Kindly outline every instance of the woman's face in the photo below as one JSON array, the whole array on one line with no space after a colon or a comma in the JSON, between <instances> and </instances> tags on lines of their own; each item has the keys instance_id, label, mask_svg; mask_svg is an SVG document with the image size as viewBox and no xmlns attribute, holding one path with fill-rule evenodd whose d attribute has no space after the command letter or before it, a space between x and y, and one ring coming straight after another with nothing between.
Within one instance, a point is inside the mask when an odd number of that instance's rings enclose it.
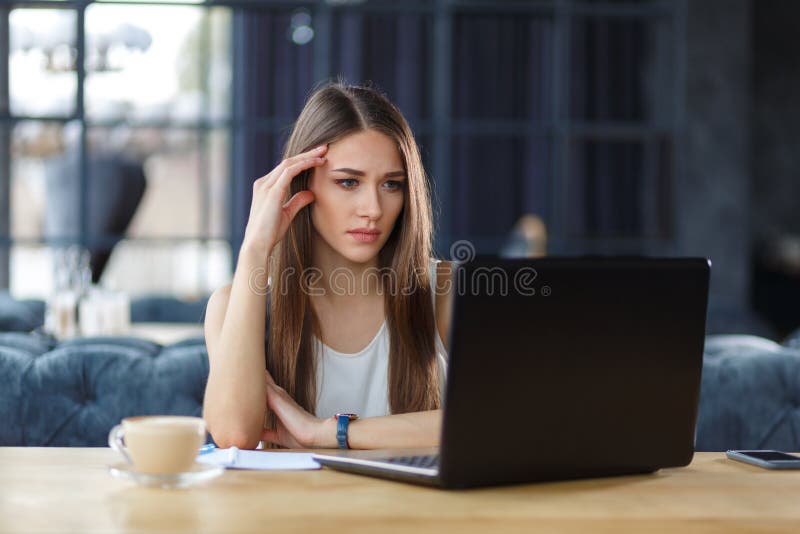
<instances>
[{"instance_id":1,"label":"woman's face","mask_svg":"<svg viewBox=\"0 0 800 534\"><path fill-rule=\"evenodd\" d=\"M315 200L310 204L312 224L315 232L315 250L319 246L328 248L327 252L334 252L355 263L364 263L374 258L386 242L404 205L404 182L406 178L398 148L392 139L384 134L373 130L367 130L349 135L329 145L324 165L315 168L309 182L309 189L315 194Z\"/></svg>"}]
</instances>

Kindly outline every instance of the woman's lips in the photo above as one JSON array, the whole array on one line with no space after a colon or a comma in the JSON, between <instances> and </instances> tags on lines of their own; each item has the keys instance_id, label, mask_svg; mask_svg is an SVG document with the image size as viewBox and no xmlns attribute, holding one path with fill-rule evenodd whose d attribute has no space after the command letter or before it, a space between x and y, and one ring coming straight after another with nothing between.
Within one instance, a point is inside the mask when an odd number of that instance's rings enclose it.
<instances>
[{"instance_id":1,"label":"woman's lips","mask_svg":"<svg viewBox=\"0 0 800 534\"><path fill-rule=\"evenodd\" d=\"M380 234L378 233L371 233L352 231L347 233L353 237L353 238L360 242L369 243L373 242L377 240Z\"/></svg>"}]
</instances>

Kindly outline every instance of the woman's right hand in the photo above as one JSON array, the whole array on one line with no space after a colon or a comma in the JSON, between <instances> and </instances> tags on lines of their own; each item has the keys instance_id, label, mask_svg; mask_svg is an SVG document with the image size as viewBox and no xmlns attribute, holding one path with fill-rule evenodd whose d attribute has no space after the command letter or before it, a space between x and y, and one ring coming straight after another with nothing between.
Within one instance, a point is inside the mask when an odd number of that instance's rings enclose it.
<instances>
[{"instance_id":1,"label":"woman's right hand","mask_svg":"<svg viewBox=\"0 0 800 534\"><path fill-rule=\"evenodd\" d=\"M326 161L327 144L316 148L284 160L268 174L256 180L253 185L253 193L249 217L245 232L243 245L253 246L268 253L284 236L291 222L299 211L314 200L314 194L308 190L299 191L285 202L292 179L308 169L323 165Z\"/></svg>"}]
</instances>

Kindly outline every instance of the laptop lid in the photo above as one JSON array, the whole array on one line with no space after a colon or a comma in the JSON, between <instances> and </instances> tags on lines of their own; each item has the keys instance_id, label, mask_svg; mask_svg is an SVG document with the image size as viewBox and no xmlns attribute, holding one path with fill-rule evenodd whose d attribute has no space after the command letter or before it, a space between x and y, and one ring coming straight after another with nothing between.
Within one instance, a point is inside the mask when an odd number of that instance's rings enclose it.
<instances>
[{"instance_id":1,"label":"laptop lid","mask_svg":"<svg viewBox=\"0 0 800 534\"><path fill-rule=\"evenodd\" d=\"M701 375L710 262L700 258L578 258L504 259L480 256L458 265L453 277L453 314L449 339L449 364L441 445L439 480L446 487L467 487L493 484L651 472L659 468L686 465L692 460Z\"/></svg>"}]
</instances>

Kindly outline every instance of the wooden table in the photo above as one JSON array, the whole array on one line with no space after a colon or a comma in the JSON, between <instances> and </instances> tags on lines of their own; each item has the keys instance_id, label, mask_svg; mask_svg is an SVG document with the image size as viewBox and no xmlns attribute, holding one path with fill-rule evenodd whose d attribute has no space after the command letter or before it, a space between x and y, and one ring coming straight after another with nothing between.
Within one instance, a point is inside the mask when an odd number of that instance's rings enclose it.
<instances>
[{"instance_id":1,"label":"wooden table","mask_svg":"<svg viewBox=\"0 0 800 534\"><path fill-rule=\"evenodd\" d=\"M379 530L425 532L647 532L702 532L725 533L754 532L800 532L800 472L773 472L728 460L720 453L699 453L688 468L663 470L653 475L622 477L462 491L444 491L331 471L279 472L229 471L204 485L182 490L149 489L110 477L105 466L120 460L112 450L97 448L0 448L0 532L43 532L176 531L224 533L245 531L260 532L374 532Z\"/></svg>"}]
</instances>

